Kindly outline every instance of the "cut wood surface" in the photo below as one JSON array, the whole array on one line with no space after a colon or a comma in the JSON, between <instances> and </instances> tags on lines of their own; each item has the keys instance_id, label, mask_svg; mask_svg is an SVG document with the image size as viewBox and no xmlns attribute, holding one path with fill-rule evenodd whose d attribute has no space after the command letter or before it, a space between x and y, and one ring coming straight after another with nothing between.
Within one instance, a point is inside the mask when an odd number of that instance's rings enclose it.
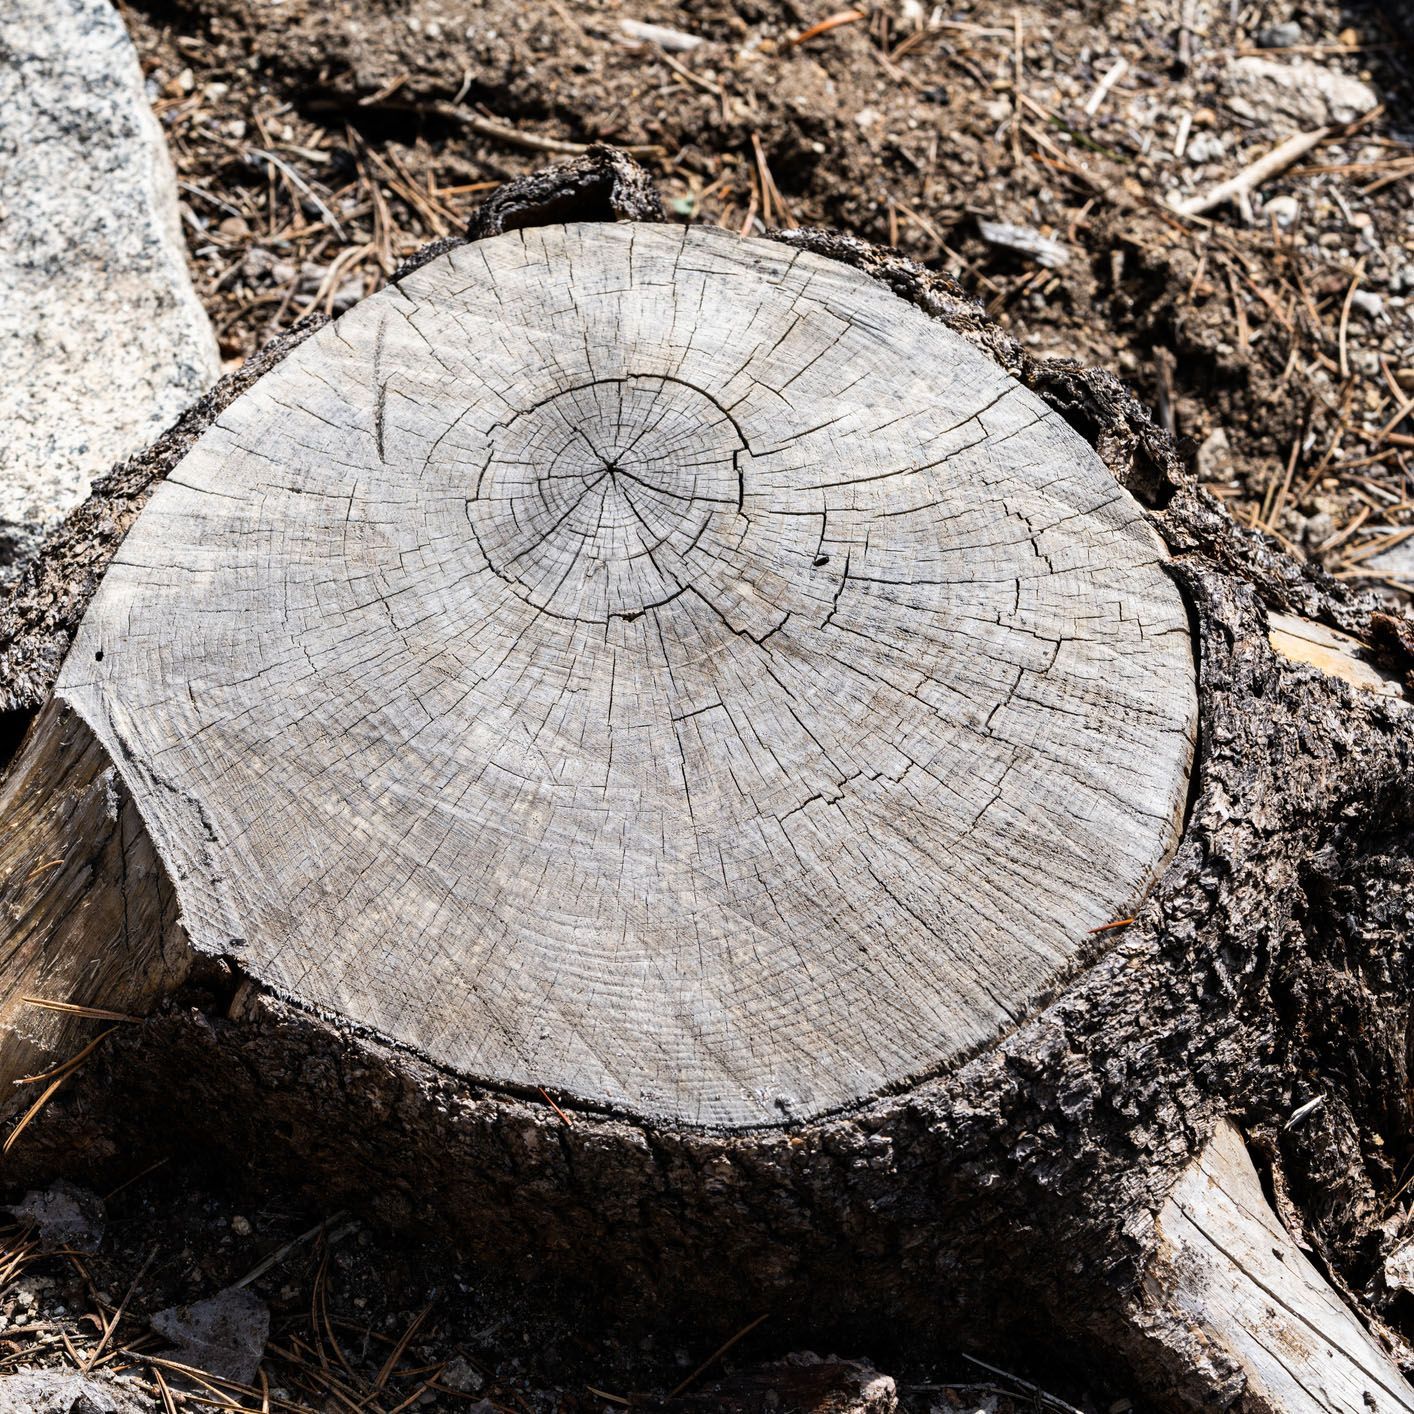
<instances>
[{"instance_id":1,"label":"cut wood surface","mask_svg":"<svg viewBox=\"0 0 1414 1414\"><path fill-rule=\"evenodd\" d=\"M310 338L221 416L158 489L117 553L82 625L57 687L110 753L172 878L190 942L307 1008L345 1019L462 1075L688 1125L743 1127L816 1116L955 1063L1025 1016L1085 957L1089 932L1134 910L1177 842L1193 747L1197 695L1186 613L1157 537L1090 448L1053 412L963 340L858 271L806 252L705 230L596 223L516 231L445 252Z\"/></svg>"}]
</instances>

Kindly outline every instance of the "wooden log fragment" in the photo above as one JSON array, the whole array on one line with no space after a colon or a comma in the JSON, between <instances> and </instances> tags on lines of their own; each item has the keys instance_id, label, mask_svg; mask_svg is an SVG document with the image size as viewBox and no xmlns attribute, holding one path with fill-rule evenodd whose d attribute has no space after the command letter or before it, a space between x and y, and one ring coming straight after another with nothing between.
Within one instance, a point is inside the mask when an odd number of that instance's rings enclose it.
<instances>
[{"instance_id":1,"label":"wooden log fragment","mask_svg":"<svg viewBox=\"0 0 1414 1414\"><path fill-rule=\"evenodd\" d=\"M1224 1121L1172 1189L1159 1214L1160 1250L1151 1281L1165 1302L1175 1303L1213 1345L1215 1355L1236 1360L1244 1376L1246 1397L1254 1407L1267 1410L1317 1409L1334 1414L1414 1410L1414 1393L1388 1354L1376 1344L1280 1224L1265 1197L1239 1131Z\"/></svg>"},{"instance_id":2,"label":"wooden log fragment","mask_svg":"<svg viewBox=\"0 0 1414 1414\"><path fill-rule=\"evenodd\" d=\"M1297 1366L1263 1363L1239 1278L1203 1246L1217 1216L1255 1246L1283 1244L1226 1123L1262 1136L1264 1163L1319 1239L1334 1287L1285 1252L1259 1279L1354 1349L1380 1409L1404 1408L1408 1391L1347 1303L1382 1241L1369 1221L1414 1146L1409 1097L1414 721L1403 692L1414 638L1374 606L1231 525L1113 379L1028 357L941 279L848 238L798 231L769 242L636 220L558 223L588 192L613 215L653 214L642 175L604 154L496 197L475 239L444 244L334 323L306 332L117 478L55 540L0 619L4 705L31 715L0 792L6 923L0 953L0 1075L13 1080L77 1050L94 1024L26 1003L29 996L144 1015L114 1032L11 1152L16 1176L130 1165L171 1113L239 1172L406 1222L435 1220L476 1261L525 1264L617 1294L643 1326L711 1300L725 1322L779 1310L781 1338L961 1342L998 1353L1061 1347L1120 1362L1155 1407L1335 1408ZM1291 622L1374 646L1382 691L1365 691L1286 652ZM1284 1123L1317 1073L1328 1090L1302 1125Z\"/></svg>"}]
</instances>

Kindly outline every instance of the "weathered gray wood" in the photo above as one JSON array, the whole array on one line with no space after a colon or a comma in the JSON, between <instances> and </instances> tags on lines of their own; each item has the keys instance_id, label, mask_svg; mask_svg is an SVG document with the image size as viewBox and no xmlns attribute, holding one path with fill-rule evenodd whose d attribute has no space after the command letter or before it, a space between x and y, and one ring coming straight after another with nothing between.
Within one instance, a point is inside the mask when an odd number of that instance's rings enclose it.
<instances>
[{"instance_id":1,"label":"weathered gray wood","mask_svg":"<svg viewBox=\"0 0 1414 1414\"><path fill-rule=\"evenodd\" d=\"M1414 1392L1390 1357L1367 1332L1282 1227L1268 1203L1239 1131L1224 1120L1174 1187L1159 1214L1160 1247L1149 1282L1163 1309L1179 1309L1217 1357L1235 1360L1246 1379L1244 1408L1276 1414L1402 1414L1414 1410Z\"/></svg>"},{"instance_id":2,"label":"weathered gray wood","mask_svg":"<svg viewBox=\"0 0 1414 1414\"><path fill-rule=\"evenodd\" d=\"M176 988L190 968L191 955L167 878L137 811L109 757L84 723L60 703L53 700L39 713L26 750L0 784L0 999L0 1089L78 1049L72 1016L35 1006L27 997L143 1014Z\"/></svg>"},{"instance_id":3,"label":"weathered gray wood","mask_svg":"<svg viewBox=\"0 0 1414 1414\"><path fill-rule=\"evenodd\" d=\"M1090 930L1134 909L1178 839L1197 709L1186 614L1156 537L1083 440L960 338L852 269L807 253L709 231L598 224L521 231L450 250L311 338L218 420L155 493L103 579L56 687L109 749L173 878L191 942L294 1000L416 1049L453 1072L679 1123L737 1127L815 1116L956 1062L1031 1011L1080 959Z\"/></svg>"}]
</instances>

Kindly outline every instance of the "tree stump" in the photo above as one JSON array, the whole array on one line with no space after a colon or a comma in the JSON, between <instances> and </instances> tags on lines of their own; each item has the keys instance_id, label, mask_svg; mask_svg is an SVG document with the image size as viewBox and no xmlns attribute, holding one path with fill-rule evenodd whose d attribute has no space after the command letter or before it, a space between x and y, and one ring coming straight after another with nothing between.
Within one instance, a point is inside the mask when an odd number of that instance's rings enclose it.
<instances>
[{"instance_id":1,"label":"tree stump","mask_svg":"<svg viewBox=\"0 0 1414 1414\"><path fill-rule=\"evenodd\" d=\"M535 1258L559 1275L628 1281L646 1307L794 1301L803 1320L1005 1345L1054 1327L1124 1363L1157 1406L1414 1409L1396 1364L1345 1304L1370 1262L1373 1128L1391 1164L1407 1147L1408 957L1390 936L1412 909L1407 837L1387 823L1410 779L1407 629L1226 522L1112 380L1027 359L940 280L880 251L817 232L764 241L654 222L641 176L600 155L492 199L473 240L445 244L336 321L293 337L96 492L10 601L3 658L10 709L33 714L0 792L6 900L0 1071L10 1080L63 1057L94 1023L25 998L138 1013L13 1150L21 1170L113 1164L113 1095L133 1114L183 1112L207 1138L275 1174L404 1218L428 1207L479 1260ZM1336 1060L1320 1029L1335 997L1362 1038ZM1247 1132L1297 1240L1272 1215L1236 1124ZM1321 1055L1320 1114L1290 1127ZM1374 692L1321 669L1356 660ZM587 190L610 218L575 222ZM1306 623L1328 659L1302 658ZM1263 603L1288 625L1269 642Z\"/></svg>"}]
</instances>

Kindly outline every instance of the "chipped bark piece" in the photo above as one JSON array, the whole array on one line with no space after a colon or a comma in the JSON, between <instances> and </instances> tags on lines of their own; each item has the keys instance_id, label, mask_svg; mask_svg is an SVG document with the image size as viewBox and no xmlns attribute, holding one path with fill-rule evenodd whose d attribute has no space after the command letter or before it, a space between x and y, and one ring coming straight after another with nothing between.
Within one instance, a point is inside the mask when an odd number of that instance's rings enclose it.
<instances>
[{"instance_id":1,"label":"chipped bark piece","mask_svg":"<svg viewBox=\"0 0 1414 1414\"><path fill-rule=\"evenodd\" d=\"M1032 360L945 279L847 237L794 231L771 243L645 226L554 227L554 211L579 178L546 173L521 191L521 231L434 252L229 403L182 464L154 450L139 496L172 470L145 508L92 506L46 571L63 613L23 596L0 619L0 685L18 707L44 702L56 653L90 604L63 675L112 742L116 764L61 688L29 728L0 812L25 811L4 878L24 879L75 817L61 900L9 898L8 925L66 1000L153 1013L142 1026L118 1026L6 1155L10 1176L38 1187L47 1168L118 1182L179 1129L247 1180L424 1229L554 1301L575 1281L623 1323L666 1332L708 1304L729 1333L771 1310L792 1345L842 1330L851 1349L934 1350L940 1337L1017 1367L1042 1350L1093 1362L1167 1411L1233 1401L1249 1377L1148 1280L1163 1239L1156 1216L1222 1115L1267 1125L1274 1184L1332 1260L1332 1291L1367 1291L1365 1133L1401 1144L1414 961L1400 926L1414 899L1414 735L1406 708L1272 653L1268 610L1333 624L1405 666L1402 630L1364 599L1235 525L1194 483L1170 442L1112 377L1059 360ZM616 981L601 947L628 932L592 928L575 966L550 976L529 907L508 911L524 935L483 959L464 1002L436 982L464 945L465 917L435 912L482 871L494 897L533 899L538 878L511 846L563 818L546 798L594 799L610 763L593 748L623 712L645 733L612 768L638 771L636 794L617 816L625 859L660 861L616 915L638 927L667 896L681 916L752 897L798 911L772 935L804 961L775 975L781 1002L749 1043L713 1018L746 1019L771 952L742 919L723 931L717 1004L653 1018L652 997L696 998L669 967ZM374 847L374 868L404 904L428 887L431 910L384 911L372 960L399 984L401 1040L355 1019L388 1002L372 988L312 1007L267 967L271 938L322 912L368 942L357 877L345 897L320 884ZM257 898L257 928L231 927L257 877L220 872L242 830L274 861L294 851L259 766L305 780L311 813L347 789L377 808L340 823L293 914ZM703 766L721 763L712 802L789 795L832 771L805 771L820 736L853 763L791 817L793 844L833 813L866 826L780 874L713 813L658 816ZM1103 910L1031 974L1024 945L1046 935L1043 909L1018 929L1009 910L1057 881L1005 873L1059 819ZM961 841L973 854L998 834L1002 875L966 874L930 831L986 780L960 744L970 712L1048 761L1040 786L1007 812L1008 773L974 803ZM1114 700L1152 672L1143 700L1175 706L1198 647L1201 760L1164 812L1146 793L1181 732L1143 740ZM658 653L680 671L666 690L639 652L637 692L594 715L575 690L604 649L690 609L683 626L719 651L668 659L693 638L664 636ZM302 638L331 616L337 627L284 723L252 692L248 725L210 710L240 687L237 654L299 674ZM633 300L667 300L681 279L692 306L668 336L721 375L681 389L622 362L661 347ZM481 831L435 880L436 816L472 750L477 769L458 803L496 786L508 829ZM615 386L587 379L556 423L560 388L532 392L534 359L567 378L587 352L579 304L627 309L606 340ZM569 595L584 654L510 679L479 651L517 614L512 654L541 644ZM402 737L386 730L409 637L421 672L458 664ZM339 544L317 573L223 600L261 558L306 556L332 518ZM985 1035L894 1018L896 933L908 1007L954 986ZM849 957L859 917L807 927L837 879L869 889L860 859L875 865L880 910ZM210 811L198 771L207 736L231 750L245 794ZM545 853L560 880L590 880L608 815ZM952 725L926 765L956 765L944 781L870 753L918 746L926 709ZM756 658L825 684L781 721L777 689L739 670ZM794 1065L791 1114L731 1072L779 1053ZM624 997L589 1056L567 1054L564 1017L587 1018L615 985ZM647 474L594 445L635 419L662 453ZM935 1047L931 1074L834 1067L851 1045L901 1057ZM799 750L768 762L711 734L740 695L743 731ZM121 839L164 867L119 869L111 822L139 797L153 820ZM1033 535L1026 594L998 604L989 565L1021 547ZM812 474L823 497L808 564L786 510ZM947 456L870 468L936 418ZM430 295L463 311L459 326L419 311L432 342L385 321ZM695 981L714 957L686 927L657 941ZM327 986L348 953L339 930L304 951L315 986ZM725 690L649 738L664 701L710 680ZM148 515L167 528L262 523L244 540L146 535ZM78 1050L80 1034L24 1035L35 1068ZM514 1018L518 973L543 1020L516 1038L486 1021ZM1318 1069L1329 1099L1296 1127L1280 1125ZM567 1057L609 1094L597 1102L544 1072ZM1103 803L1090 744L1128 743ZM341 519L310 494L363 467ZM515 709L469 716L454 694L491 686ZM672 1085L629 1093L666 1036L681 1047L658 1068ZM946 912L1002 878L1012 896L954 922ZM234 501L198 489L225 439ZM331 720L326 702L341 675L369 713ZM501 1074L444 1059L482 1034ZM153 653L151 595L184 609ZM499 378L496 446L470 414ZM810 656L824 630L856 628L829 666ZM1019 652L1015 686L986 702L987 676ZM499 599L478 599L476 554L499 566ZM773 385L784 436L752 441ZM1076 675L1108 632L1128 657ZM690 875L700 835L722 848L711 877ZM694 592L648 603L699 556ZM429 417L462 427L431 448L415 429ZM144 918L177 923L164 949L143 942ZM826 414L799 425L792 400L813 389ZM985 411L967 400L972 378L1002 380ZM1058 636L1042 619L1049 590L1074 629ZM864 346L861 369L827 380L831 360ZM1121 839L1102 818L1147 800ZM1088 486L1060 521L1036 506ZM132 980L160 951L170 971L160 984ZM843 956L851 971L834 994L817 983ZM264 484L279 512L261 523L251 485ZM1155 635L1154 606L1169 604L1182 618ZM559 713L520 707L547 687ZM150 716L175 724L155 755ZM721 533L765 493L735 541ZM584 573L595 556L632 571ZM582 254L604 265L582 290ZM314 783L309 757L337 757Z\"/></svg>"},{"instance_id":2,"label":"chipped bark piece","mask_svg":"<svg viewBox=\"0 0 1414 1414\"><path fill-rule=\"evenodd\" d=\"M662 200L647 173L632 159L614 149L597 144L574 162L524 175L495 190L478 209L469 226L468 234L473 238L482 238L529 226L567 222L600 221L662 222L663 218Z\"/></svg>"},{"instance_id":3,"label":"chipped bark piece","mask_svg":"<svg viewBox=\"0 0 1414 1414\"><path fill-rule=\"evenodd\" d=\"M978 235L989 245L1029 259L1048 269L1058 269L1064 267L1070 259L1070 250L1063 242L1044 235L1034 228L1007 222L979 219L977 223Z\"/></svg>"},{"instance_id":4,"label":"chipped bark piece","mask_svg":"<svg viewBox=\"0 0 1414 1414\"><path fill-rule=\"evenodd\" d=\"M341 1016L463 1075L674 1123L736 1127L814 1116L956 1062L1023 1016L1073 965L1089 929L1137 903L1174 846L1187 785L1196 699L1185 613L1139 510L1059 419L954 337L863 278L817 258L713 232L607 224L519 232L453 250L315 336L222 417L155 494L107 572L55 689L108 747L173 875L191 944L316 1009ZM907 370L929 368L935 402Z\"/></svg>"}]
</instances>

